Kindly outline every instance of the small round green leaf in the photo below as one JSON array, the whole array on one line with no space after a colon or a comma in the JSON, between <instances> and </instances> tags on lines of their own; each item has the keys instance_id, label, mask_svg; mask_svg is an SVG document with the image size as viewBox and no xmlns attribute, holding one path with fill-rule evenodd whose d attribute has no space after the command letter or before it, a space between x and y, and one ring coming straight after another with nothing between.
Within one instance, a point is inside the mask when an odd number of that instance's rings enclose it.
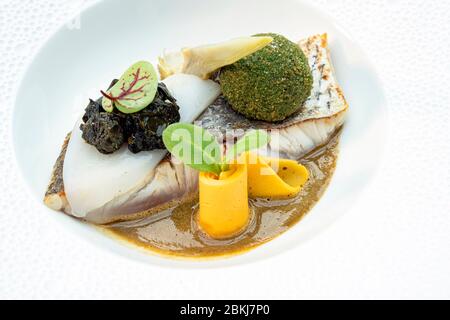
<instances>
[{"instance_id":1,"label":"small round green leaf","mask_svg":"<svg viewBox=\"0 0 450 320\"><path fill-rule=\"evenodd\" d=\"M146 61L141 61L132 65L121 77L115 85L106 92L102 92L103 96L102 105L105 111L112 112L113 104L120 111L124 113L132 113L140 111L149 105L153 100L156 94L158 84L158 80L156 72L152 64Z\"/></svg>"}]
</instances>

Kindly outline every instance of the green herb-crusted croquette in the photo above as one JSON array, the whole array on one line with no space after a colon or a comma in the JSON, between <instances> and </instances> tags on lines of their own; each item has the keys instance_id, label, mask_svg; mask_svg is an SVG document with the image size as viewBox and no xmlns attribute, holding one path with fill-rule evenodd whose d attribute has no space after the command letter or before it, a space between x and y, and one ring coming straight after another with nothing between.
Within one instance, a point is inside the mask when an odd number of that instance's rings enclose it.
<instances>
[{"instance_id":1,"label":"green herb-crusted croquette","mask_svg":"<svg viewBox=\"0 0 450 320\"><path fill-rule=\"evenodd\" d=\"M258 36L271 36L274 40L268 45L254 53L228 66L222 68L220 74L220 82L223 93L234 110L249 118L273 122L282 120L299 110L310 94L313 81L307 58L299 46L280 35L271 33L255 35Z\"/></svg>"}]
</instances>

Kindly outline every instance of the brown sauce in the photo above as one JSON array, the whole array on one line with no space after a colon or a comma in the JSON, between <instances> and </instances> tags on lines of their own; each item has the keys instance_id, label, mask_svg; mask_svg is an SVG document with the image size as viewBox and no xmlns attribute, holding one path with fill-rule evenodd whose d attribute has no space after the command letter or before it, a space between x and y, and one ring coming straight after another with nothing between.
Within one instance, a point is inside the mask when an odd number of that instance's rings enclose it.
<instances>
[{"instance_id":1,"label":"brown sauce","mask_svg":"<svg viewBox=\"0 0 450 320\"><path fill-rule=\"evenodd\" d=\"M215 240L207 237L198 227L196 221L196 214L198 207L198 199L194 199L177 206L138 220L118 223L105 227L106 231L121 239L139 247L164 255L189 258L204 258L238 254L247 251L275 238L297 223L318 201L329 184L334 171L338 155L339 133L326 144L316 149L298 161L304 165L310 170L310 177L301 192L294 199L284 200L250 199L251 220L246 230L237 237L225 240Z\"/></svg>"}]
</instances>

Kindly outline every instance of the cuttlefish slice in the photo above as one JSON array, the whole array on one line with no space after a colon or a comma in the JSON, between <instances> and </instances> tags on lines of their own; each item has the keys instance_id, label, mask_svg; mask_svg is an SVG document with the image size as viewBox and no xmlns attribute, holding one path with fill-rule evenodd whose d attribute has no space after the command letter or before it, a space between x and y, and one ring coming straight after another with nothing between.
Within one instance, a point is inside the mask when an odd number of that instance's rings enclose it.
<instances>
[{"instance_id":1,"label":"cuttlefish slice","mask_svg":"<svg viewBox=\"0 0 450 320\"><path fill-rule=\"evenodd\" d=\"M165 54L159 58L158 67L162 80L173 74L182 73L195 75L203 79L208 79L212 73L222 67L233 63L248 55L252 54L270 43L274 38L265 36L257 36L253 37L242 37L215 44L205 45L192 48L185 48L180 51Z\"/></svg>"},{"instance_id":2,"label":"cuttlefish slice","mask_svg":"<svg viewBox=\"0 0 450 320\"><path fill-rule=\"evenodd\" d=\"M271 123L249 120L233 111L228 105L225 99L220 97L206 109L204 113L198 117L196 122L222 139L229 129L240 129L239 131L228 133L227 140L230 141L244 134L246 130L257 129L270 129L271 140L268 150L278 156L289 159L298 159L315 148L326 143L343 124L348 106L334 75L327 44L327 35L323 34L310 37L299 42L300 47L308 58L313 77L313 87L309 98L297 113L280 123ZM171 206L197 194L198 190L198 172L182 164L167 154L156 167L145 174L147 178L145 186L134 191L114 198L106 204L87 213L84 219L94 223L107 223L115 221L133 219L159 211L163 208ZM65 198L65 183L54 183L46 195L45 200L46 204L55 209L71 213L70 205ZM60 165L64 160L63 152L53 173L52 182L62 181ZM181 98L178 103L184 111ZM167 84L170 91L175 90ZM180 98L173 91L175 98Z\"/></svg>"}]
</instances>

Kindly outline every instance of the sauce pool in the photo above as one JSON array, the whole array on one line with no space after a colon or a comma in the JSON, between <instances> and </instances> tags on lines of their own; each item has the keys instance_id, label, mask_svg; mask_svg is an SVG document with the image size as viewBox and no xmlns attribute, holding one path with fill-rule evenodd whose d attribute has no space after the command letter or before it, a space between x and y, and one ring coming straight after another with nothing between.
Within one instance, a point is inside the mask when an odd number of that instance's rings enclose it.
<instances>
[{"instance_id":1,"label":"sauce pool","mask_svg":"<svg viewBox=\"0 0 450 320\"><path fill-rule=\"evenodd\" d=\"M310 172L310 178L301 191L295 198L284 200L251 199L249 204L251 213L250 223L245 231L236 237L224 240L214 240L205 235L198 227L196 220L196 216L198 209L198 198L194 199L138 220L117 223L102 227L102 229L113 236L137 246L166 256L190 258L208 258L232 255L245 252L269 241L280 235L293 226L317 203L329 184L335 169L338 154L339 132L325 145L314 150L300 159L300 163L307 167Z\"/></svg>"}]
</instances>

